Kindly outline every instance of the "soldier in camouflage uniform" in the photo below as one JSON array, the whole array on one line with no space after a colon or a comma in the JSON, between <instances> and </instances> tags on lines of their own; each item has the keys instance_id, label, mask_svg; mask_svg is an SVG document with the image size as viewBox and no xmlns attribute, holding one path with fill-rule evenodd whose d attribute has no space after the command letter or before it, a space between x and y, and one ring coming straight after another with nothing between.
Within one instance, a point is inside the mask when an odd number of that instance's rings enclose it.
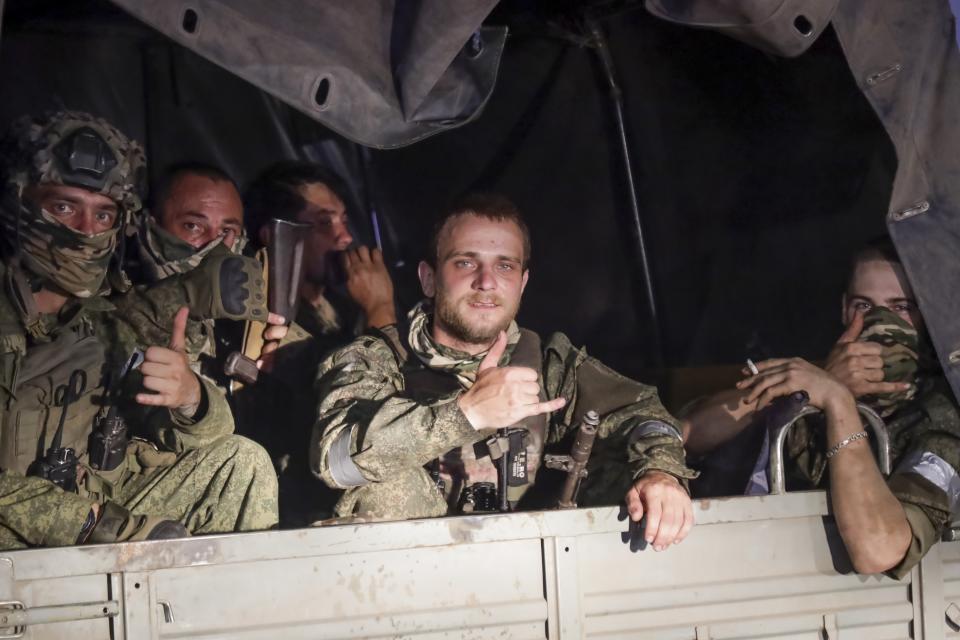
<instances>
[{"instance_id":1,"label":"soldier in camouflage uniform","mask_svg":"<svg viewBox=\"0 0 960 640\"><path fill-rule=\"evenodd\" d=\"M477 195L454 207L436 228L430 261L419 264L420 282L428 299L411 312L409 329L402 338L396 326L386 327L379 336L363 336L322 363L318 381L320 405L310 451L312 468L328 485L346 490L336 507L337 515L393 519L437 516L481 509L476 498L483 483L500 482L491 457L496 455L488 437L500 429L519 425L524 431L525 468L512 472L506 494L513 509L555 506L559 491L557 474L540 467L544 452L569 452L576 425L589 409L600 413L599 436L580 504L615 504L625 498L633 521L647 517L645 537L658 551L683 539L693 524L691 503L683 482L694 475L684 464L684 454L676 422L663 408L654 389L618 375L556 333L543 342L536 333L518 327L514 320L528 276L529 236L514 205L501 197Z\"/></svg>"},{"instance_id":2,"label":"soldier in camouflage uniform","mask_svg":"<svg viewBox=\"0 0 960 640\"><path fill-rule=\"evenodd\" d=\"M304 280L295 319L285 336L273 331L270 338L280 336L279 348L269 357L274 361L255 387L247 387L233 400L238 414L249 417L237 425L269 450L280 475L281 523L283 527L306 526L319 519L328 518L340 492L331 490L310 473L306 449L314 422L317 401L314 386L318 364L334 350L346 345L367 328L388 326L396 322L392 282L380 251L361 246L350 249L354 239L349 229L345 183L334 173L315 163L285 161L269 166L249 187L244 197L249 232L254 243L266 244L271 218L309 225L304 234Z\"/></svg>"},{"instance_id":3,"label":"soldier in camouflage uniform","mask_svg":"<svg viewBox=\"0 0 960 640\"><path fill-rule=\"evenodd\" d=\"M732 391L701 403L684 419L691 451L703 452L737 431L774 398L802 390L808 393L810 403L824 412L798 421L788 435L785 453L788 491L828 487L842 538L856 570L861 573L887 572L902 578L915 566L960 510L960 412L934 357L911 291L891 244L879 241L858 254L844 302L844 322L848 325L821 369L800 359L778 359L757 363L758 374L750 374ZM890 436L893 471L888 479L880 474L854 400L865 403L884 418ZM747 493L766 492L766 456L762 456L755 468Z\"/></svg>"},{"instance_id":4,"label":"soldier in camouflage uniform","mask_svg":"<svg viewBox=\"0 0 960 640\"><path fill-rule=\"evenodd\" d=\"M220 306L241 314L253 284L233 294L222 289L224 270L197 274L193 281L174 282L154 291L132 289L114 305L105 299L111 260L130 216L139 206L135 180L145 161L140 148L107 123L84 113L64 112L19 120L2 143L4 189L0 212L4 240L0 308L0 548L175 537L179 535L269 528L276 523L276 483L267 456L259 446L230 434L233 420L222 396L190 371L185 354L186 302L205 314ZM110 417L112 409L120 411L135 438L118 452L119 464L109 471L95 469L87 455L96 418ZM51 445L62 423L62 444L77 454L77 472L64 475L60 486L36 474L37 463ZM121 377L124 364L136 348L146 349L140 369ZM112 272L108 283L130 288L120 272ZM237 272L238 280L250 279L248 272Z\"/></svg>"},{"instance_id":5,"label":"soldier in camouflage uniform","mask_svg":"<svg viewBox=\"0 0 960 640\"><path fill-rule=\"evenodd\" d=\"M136 215L128 233L130 246L126 252L125 270L136 284L151 285L169 277L188 273L200 265L209 254L227 250L241 256L248 241L243 224L243 204L236 184L225 172L214 166L198 163L184 163L169 167L154 192L152 211L143 210ZM240 321L207 319L200 322L189 322L187 328L188 353L194 370L213 381L226 392L230 387L230 380L224 372L224 362L230 353L241 350L245 325ZM274 324L282 324L277 317L273 316Z\"/></svg>"}]
</instances>

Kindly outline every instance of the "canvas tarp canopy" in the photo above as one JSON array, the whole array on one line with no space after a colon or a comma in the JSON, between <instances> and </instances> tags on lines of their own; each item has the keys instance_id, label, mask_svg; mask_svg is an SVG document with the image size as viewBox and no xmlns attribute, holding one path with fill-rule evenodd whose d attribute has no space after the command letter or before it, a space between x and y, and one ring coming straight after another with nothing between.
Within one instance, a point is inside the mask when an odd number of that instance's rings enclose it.
<instances>
[{"instance_id":1,"label":"canvas tarp canopy","mask_svg":"<svg viewBox=\"0 0 960 640\"><path fill-rule=\"evenodd\" d=\"M195 0L171 2L167 0L112 0L115 4L158 31L294 107L347 138L367 146L382 148L402 146L468 121L478 113L492 91L507 29L480 26L498 0L407 0L363 2L326 2L318 0Z\"/></svg>"}]
</instances>

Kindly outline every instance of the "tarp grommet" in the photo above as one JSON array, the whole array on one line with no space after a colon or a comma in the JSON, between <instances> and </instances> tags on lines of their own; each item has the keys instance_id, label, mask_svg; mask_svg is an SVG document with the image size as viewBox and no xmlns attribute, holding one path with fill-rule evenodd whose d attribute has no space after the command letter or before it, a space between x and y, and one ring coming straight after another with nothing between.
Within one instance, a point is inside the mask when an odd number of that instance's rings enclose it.
<instances>
[{"instance_id":1,"label":"tarp grommet","mask_svg":"<svg viewBox=\"0 0 960 640\"><path fill-rule=\"evenodd\" d=\"M197 9L189 5L185 5L181 15L180 28L183 33L189 36L195 36L198 34L200 26L200 14Z\"/></svg>"},{"instance_id":2,"label":"tarp grommet","mask_svg":"<svg viewBox=\"0 0 960 640\"><path fill-rule=\"evenodd\" d=\"M318 110L325 110L329 105L329 99L333 83L332 78L328 75L324 74L319 76L313 86L310 94L313 107Z\"/></svg>"}]
</instances>

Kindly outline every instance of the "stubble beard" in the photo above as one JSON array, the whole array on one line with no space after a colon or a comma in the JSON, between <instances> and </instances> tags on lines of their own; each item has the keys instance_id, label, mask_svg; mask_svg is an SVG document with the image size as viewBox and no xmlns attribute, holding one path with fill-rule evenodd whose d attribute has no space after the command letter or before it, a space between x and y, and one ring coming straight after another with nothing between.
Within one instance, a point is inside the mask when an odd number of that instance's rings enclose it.
<instances>
[{"instance_id":1,"label":"stubble beard","mask_svg":"<svg viewBox=\"0 0 960 640\"><path fill-rule=\"evenodd\" d=\"M517 309L512 309L507 308L504 300L497 295L491 299L499 305L498 309L506 311L501 320L495 324L473 325L468 320L460 311L458 307L458 300L451 300L442 290L438 290L435 300L435 322L439 323L447 333L460 342L468 345L487 346L498 336L500 332L508 328L515 317ZM466 305L479 296L469 296L461 299ZM490 296L486 296L482 299L491 300Z\"/></svg>"}]
</instances>

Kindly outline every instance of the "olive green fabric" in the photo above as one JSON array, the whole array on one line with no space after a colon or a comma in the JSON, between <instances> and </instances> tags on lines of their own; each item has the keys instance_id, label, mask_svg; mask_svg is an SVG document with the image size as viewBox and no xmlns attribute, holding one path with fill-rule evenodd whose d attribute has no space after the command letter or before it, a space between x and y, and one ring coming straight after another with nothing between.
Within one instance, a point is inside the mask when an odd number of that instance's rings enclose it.
<instances>
[{"instance_id":1,"label":"olive green fabric","mask_svg":"<svg viewBox=\"0 0 960 640\"><path fill-rule=\"evenodd\" d=\"M67 493L48 481L33 477L25 477L13 471L0 471L0 550L20 549L29 546L65 546L75 544L85 521L95 500L72 493Z\"/></svg>"},{"instance_id":2,"label":"olive green fabric","mask_svg":"<svg viewBox=\"0 0 960 640\"><path fill-rule=\"evenodd\" d=\"M917 380L917 395L913 400L902 404L886 421L890 437L893 472L888 480L888 487L903 506L913 533L913 540L906 556L890 573L896 577L905 576L940 538L951 518L957 516L957 493L951 493L950 471L955 479L960 466L960 411L943 376L929 376ZM813 416L797 422L788 435L785 452L788 490L829 489L828 465L825 456L825 427L822 416ZM937 486L919 473L918 457L933 456L941 466L943 486ZM953 480L954 491L960 491L960 480ZM871 447L876 445L871 437Z\"/></svg>"},{"instance_id":3,"label":"olive green fabric","mask_svg":"<svg viewBox=\"0 0 960 640\"><path fill-rule=\"evenodd\" d=\"M217 245L197 267L185 273L167 277L153 284L138 284L130 294L110 298L122 316L130 318L148 344L165 344L169 339L170 323L168 318L172 318L180 306L189 306L192 320L187 329L187 353L194 359L209 351L209 338L201 321L222 319L265 321L267 317L266 298L266 284L262 276L260 263L252 258L235 255L223 245Z\"/></svg>"},{"instance_id":4,"label":"olive green fabric","mask_svg":"<svg viewBox=\"0 0 960 640\"><path fill-rule=\"evenodd\" d=\"M388 519L440 516L448 513L448 504L423 466L447 452L483 439L458 408L459 384L452 393L413 398L404 383L411 370L425 368L420 359L399 353L397 327L388 327L381 336L362 336L324 361L318 375L319 410L310 446L311 468L330 486L346 489L335 511L338 516L360 515ZM546 451L568 452L574 426L588 409L598 410L602 417L590 473L582 494L584 504L611 504L621 501L632 479L650 470L662 470L684 480L696 475L686 467L680 438L661 434L633 437L632 428L649 419L676 426L676 421L662 407L655 389L620 376L572 345L563 334L556 333L543 343L541 376L546 398L566 397L568 405L550 416L546 431ZM365 483L361 486L340 486L331 471L332 448L341 436L349 439L349 456Z\"/></svg>"},{"instance_id":5,"label":"olive green fabric","mask_svg":"<svg viewBox=\"0 0 960 640\"><path fill-rule=\"evenodd\" d=\"M0 292L0 327L4 334L3 373L0 457L4 464L0 484L0 543L13 547L27 545L70 544L75 540L92 500L110 498L135 512L157 508L161 515L180 520L195 533L271 528L277 521L277 482L266 453L257 445L232 434L233 419L223 394L212 384L203 379L203 403L192 420L168 409L149 409L133 402L132 394L140 389L138 373L130 377L121 407L133 434L152 442L135 441L123 465L109 474L87 469L80 496L63 492L46 481L21 476L38 452L48 447L63 409L53 392L76 367L86 371L87 389L68 409L64 444L76 448L82 467L86 462L87 440L96 414L101 410L107 372L115 373L134 349L168 342L170 321L185 300L144 288L130 291L122 299L126 313L100 297L70 300L58 316L44 318L50 335L27 339L5 292Z\"/></svg>"},{"instance_id":6,"label":"olive green fabric","mask_svg":"<svg viewBox=\"0 0 960 640\"><path fill-rule=\"evenodd\" d=\"M270 371L261 371L256 383L230 391L228 396L235 415L237 432L254 440L266 448L279 477L280 523L285 528L300 527L330 516L337 495L309 472L306 446L315 417L316 402L313 387L317 368L323 357L352 340L356 334L342 322L348 314L339 313L332 303L324 299L320 309L301 301L296 318L274 355L274 365ZM192 270L211 268L205 259L217 260L227 255L227 248L217 240L198 251L158 226L152 216L144 215L138 219L135 255L129 270L139 285L159 283L170 277L170 282L152 288L153 298L168 297L172 300L214 294L193 284ZM228 382L222 372L224 353L217 353L218 343L241 345L242 327L205 320L198 322L193 318L187 328L188 354L196 371L226 388ZM228 251L237 255L242 245L239 241ZM162 334L154 334L155 339L162 339ZM127 307L122 300L117 306Z\"/></svg>"},{"instance_id":7,"label":"olive green fabric","mask_svg":"<svg viewBox=\"0 0 960 640\"><path fill-rule=\"evenodd\" d=\"M192 534L222 533L269 529L277 525L277 479L266 451L259 445L241 436L223 435L205 446L176 453L158 450L155 445L141 440L130 443L126 462L110 473L97 473L89 469L79 495L62 491L50 482L9 471L0 472L0 550L39 546L62 546L74 544L93 503L115 502L132 512L181 522Z\"/></svg>"},{"instance_id":8,"label":"olive green fabric","mask_svg":"<svg viewBox=\"0 0 960 640\"><path fill-rule=\"evenodd\" d=\"M135 513L146 514L179 521L193 534L217 533L268 529L277 525L277 480L269 456L261 446L241 436L224 435L201 447L189 449L179 454L160 450L152 443L141 441L132 442L122 473L102 474L88 484L89 494L103 500L111 500Z\"/></svg>"}]
</instances>

